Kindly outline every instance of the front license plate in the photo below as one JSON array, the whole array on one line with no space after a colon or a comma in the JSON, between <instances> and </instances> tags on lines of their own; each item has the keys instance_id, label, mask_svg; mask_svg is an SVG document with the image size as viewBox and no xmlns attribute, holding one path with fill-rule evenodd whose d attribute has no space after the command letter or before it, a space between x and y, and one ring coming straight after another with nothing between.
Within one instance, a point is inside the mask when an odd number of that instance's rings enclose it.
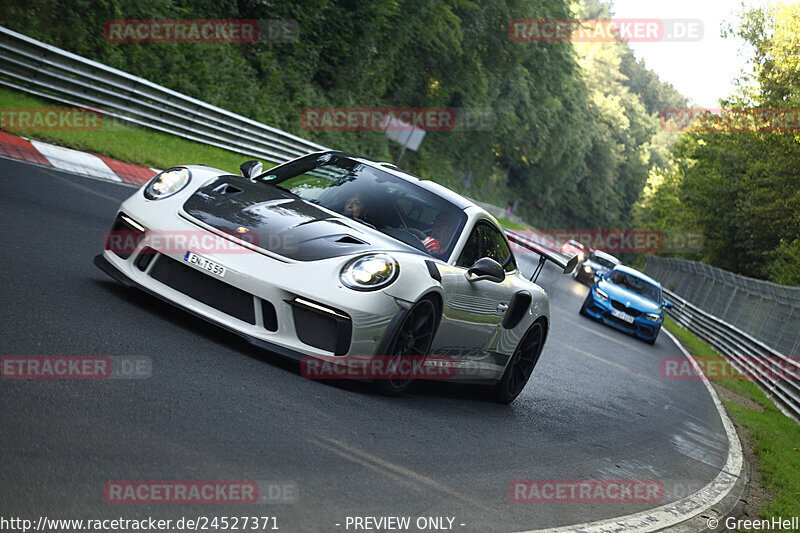
<instances>
[{"instance_id":1,"label":"front license plate","mask_svg":"<svg viewBox=\"0 0 800 533\"><path fill-rule=\"evenodd\" d=\"M611 315L628 323L633 323L634 321L634 317L622 312L615 309L611 309Z\"/></svg>"},{"instance_id":2,"label":"front license plate","mask_svg":"<svg viewBox=\"0 0 800 533\"><path fill-rule=\"evenodd\" d=\"M187 252L184 258L184 260L197 266L211 273L220 277L225 277L226 269L225 267L192 252Z\"/></svg>"}]
</instances>

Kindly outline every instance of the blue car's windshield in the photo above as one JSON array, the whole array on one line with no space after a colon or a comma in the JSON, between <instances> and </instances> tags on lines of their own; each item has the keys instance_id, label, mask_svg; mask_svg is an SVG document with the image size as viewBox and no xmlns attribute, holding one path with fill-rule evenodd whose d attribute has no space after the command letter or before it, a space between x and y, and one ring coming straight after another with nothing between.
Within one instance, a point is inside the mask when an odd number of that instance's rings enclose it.
<instances>
[{"instance_id":1,"label":"blue car's windshield","mask_svg":"<svg viewBox=\"0 0 800 533\"><path fill-rule=\"evenodd\" d=\"M618 270L614 270L606 277L606 281L627 289L643 297L655 302L661 302L660 288L640 278Z\"/></svg>"},{"instance_id":2,"label":"blue car's windshield","mask_svg":"<svg viewBox=\"0 0 800 533\"><path fill-rule=\"evenodd\" d=\"M413 183L345 156L333 153L311 155L270 170L262 180L269 184L283 188L304 199L363 223L435 257L445 259L449 257L468 218L463 210L430 191Z\"/></svg>"}]
</instances>

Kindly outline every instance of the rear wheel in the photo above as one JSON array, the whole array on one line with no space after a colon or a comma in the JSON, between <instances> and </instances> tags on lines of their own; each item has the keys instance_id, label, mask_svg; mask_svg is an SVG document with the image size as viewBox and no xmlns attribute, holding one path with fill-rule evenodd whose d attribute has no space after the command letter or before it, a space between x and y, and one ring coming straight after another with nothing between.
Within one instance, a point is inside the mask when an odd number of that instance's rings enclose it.
<instances>
[{"instance_id":1,"label":"rear wheel","mask_svg":"<svg viewBox=\"0 0 800 533\"><path fill-rule=\"evenodd\" d=\"M375 382L377 390L383 394L393 396L399 394L406 390L413 380L413 370L429 352L435 331L437 321L435 305L428 299L423 299L417 303L406 313L388 345L387 353L378 355L388 359L387 366L389 370Z\"/></svg>"},{"instance_id":2,"label":"rear wheel","mask_svg":"<svg viewBox=\"0 0 800 533\"><path fill-rule=\"evenodd\" d=\"M537 321L527 331L513 354L499 383L492 387L492 395L495 401L505 404L512 402L522 391L526 385L540 357L545 339L545 327L541 321Z\"/></svg>"}]
</instances>

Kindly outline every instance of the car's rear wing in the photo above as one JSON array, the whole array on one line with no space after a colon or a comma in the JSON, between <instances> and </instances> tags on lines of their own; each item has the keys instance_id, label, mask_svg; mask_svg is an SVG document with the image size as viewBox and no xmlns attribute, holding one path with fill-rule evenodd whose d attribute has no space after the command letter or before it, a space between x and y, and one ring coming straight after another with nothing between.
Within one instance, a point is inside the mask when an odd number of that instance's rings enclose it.
<instances>
[{"instance_id":1,"label":"car's rear wing","mask_svg":"<svg viewBox=\"0 0 800 533\"><path fill-rule=\"evenodd\" d=\"M555 250L540 243L534 241L520 234L506 230L505 232L510 242L514 243L538 254L540 258L537 266L530 280L535 282L542 270L544 263L549 260L563 270L564 274L570 274L577 266L580 260L578 254L568 260L562 255Z\"/></svg>"}]
</instances>

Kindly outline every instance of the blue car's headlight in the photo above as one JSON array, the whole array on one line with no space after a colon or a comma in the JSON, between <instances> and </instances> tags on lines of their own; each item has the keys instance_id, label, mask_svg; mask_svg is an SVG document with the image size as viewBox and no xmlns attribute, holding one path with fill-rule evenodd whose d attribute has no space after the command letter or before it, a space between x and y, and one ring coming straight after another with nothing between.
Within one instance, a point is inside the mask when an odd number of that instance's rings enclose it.
<instances>
[{"instance_id":1,"label":"blue car's headlight","mask_svg":"<svg viewBox=\"0 0 800 533\"><path fill-rule=\"evenodd\" d=\"M648 320L655 322L659 321L661 319L661 315L656 313L646 313L645 316Z\"/></svg>"},{"instance_id":2,"label":"blue car's headlight","mask_svg":"<svg viewBox=\"0 0 800 533\"><path fill-rule=\"evenodd\" d=\"M160 173L150 181L144 191L144 196L151 200L157 200L166 198L175 194L182 190L191 181L191 173L189 169L182 167L175 167L166 170Z\"/></svg>"},{"instance_id":3,"label":"blue car's headlight","mask_svg":"<svg viewBox=\"0 0 800 533\"><path fill-rule=\"evenodd\" d=\"M595 294L595 296L600 300L602 300L607 301L609 298L607 293L602 290L598 288L594 288Z\"/></svg>"},{"instance_id":4,"label":"blue car's headlight","mask_svg":"<svg viewBox=\"0 0 800 533\"><path fill-rule=\"evenodd\" d=\"M343 284L352 289L363 291L376 290L387 286L395 280L399 272L399 265L394 258L386 254L371 254L353 259L345 265L340 273L340 278Z\"/></svg>"}]
</instances>

